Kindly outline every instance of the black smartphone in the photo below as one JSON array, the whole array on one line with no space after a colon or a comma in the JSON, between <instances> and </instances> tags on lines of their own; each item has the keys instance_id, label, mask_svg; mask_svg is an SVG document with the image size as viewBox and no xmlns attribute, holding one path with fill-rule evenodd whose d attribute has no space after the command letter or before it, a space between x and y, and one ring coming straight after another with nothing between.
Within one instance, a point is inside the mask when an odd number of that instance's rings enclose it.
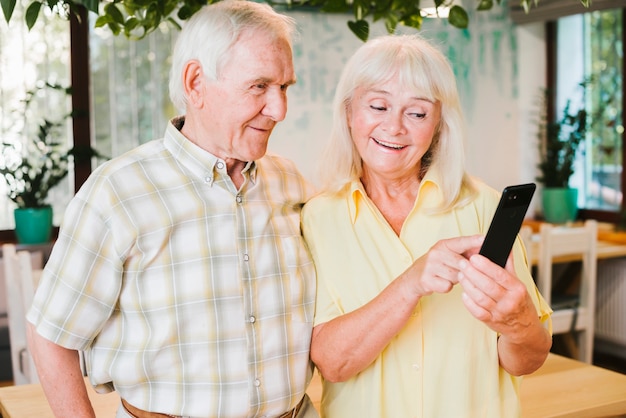
<instances>
[{"instance_id":1,"label":"black smartphone","mask_svg":"<svg viewBox=\"0 0 626 418\"><path fill-rule=\"evenodd\" d=\"M534 183L507 186L503 191L497 208L492 220L484 241L480 250L480 254L488 258L495 263L504 267L520 229L536 188Z\"/></svg>"}]
</instances>

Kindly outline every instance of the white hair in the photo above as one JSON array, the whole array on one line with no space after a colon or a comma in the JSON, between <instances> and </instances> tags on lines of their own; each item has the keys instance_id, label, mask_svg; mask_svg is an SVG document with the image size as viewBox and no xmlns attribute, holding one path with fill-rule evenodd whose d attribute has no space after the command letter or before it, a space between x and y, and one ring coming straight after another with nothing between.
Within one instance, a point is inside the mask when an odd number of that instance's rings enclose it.
<instances>
[{"instance_id":1,"label":"white hair","mask_svg":"<svg viewBox=\"0 0 626 418\"><path fill-rule=\"evenodd\" d=\"M170 97L174 105L183 113L186 109L187 101L182 79L184 67L191 60L197 60L200 64L206 77L215 80L220 76L220 64L226 61L232 47L238 40L243 32L250 31L260 31L268 33L278 39L284 39L292 46L296 26L293 18L277 13L268 5L242 0L224 0L203 7L190 18L183 27L178 37L172 56L169 85Z\"/></svg>"}]
</instances>

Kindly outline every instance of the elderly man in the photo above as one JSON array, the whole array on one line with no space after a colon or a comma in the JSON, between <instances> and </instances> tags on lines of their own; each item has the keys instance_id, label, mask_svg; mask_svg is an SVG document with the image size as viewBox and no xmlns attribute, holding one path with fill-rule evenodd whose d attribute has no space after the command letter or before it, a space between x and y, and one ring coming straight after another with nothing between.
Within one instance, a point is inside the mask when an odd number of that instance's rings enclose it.
<instances>
[{"instance_id":1,"label":"elderly man","mask_svg":"<svg viewBox=\"0 0 626 418\"><path fill-rule=\"evenodd\" d=\"M116 390L123 399L116 417L317 417L305 391L312 374L309 352L315 293L315 271L300 232L300 209L312 192L291 161L265 154L271 131L287 114L287 88L295 82L292 54L293 21L265 5L244 1L227 0L206 7L194 15L181 31L173 55L170 85L171 99L185 114L169 122L163 139L149 142L97 168L69 205L59 236L29 312L31 346L42 384L54 413L60 417L94 417L79 366L79 351L84 351L90 382L99 391Z\"/></svg>"}]
</instances>

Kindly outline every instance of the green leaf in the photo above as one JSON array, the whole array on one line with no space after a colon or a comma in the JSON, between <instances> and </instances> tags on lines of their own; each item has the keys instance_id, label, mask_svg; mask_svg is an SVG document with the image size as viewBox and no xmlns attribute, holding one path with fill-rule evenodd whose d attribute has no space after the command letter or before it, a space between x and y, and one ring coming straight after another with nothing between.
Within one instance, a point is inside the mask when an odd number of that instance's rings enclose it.
<instances>
[{"instance_id":1,"label":"green leaf","mask_svg":"<svg viewBox=\"0 0 626 418\"><path fill-rule=\"evenodd\" d=\"M93 12L97 14L99 11L99 7L100 1L98 0L75 0L76 3L79 4L83 5L87 10Z\"/></svg>"},{"instance_id":2,"label":"green leaf","mask_svg":"<svg viewBox=\"0 0 626 418\"><path fill-rule=\"evenodd\" d=\"M368 1L364 0L354 0L353 3L353 13L355 18L358 21L362 20L368 15L369 11L370 4Z\"/></svg>"},{"instance_id":3,"label":"green leaf","mask_svg":"<svg viewBox=\"0 0 626 418\"><path fill-rule=\"evenodd\" d=\"M387 17L389 18L385 19L385 26L388 33L392 34L394 33L398 23L397 18L394 19L393 17Z\"/></svg>"},{"instance_id":4,"label":"green leaf","mask_svg":"<svg viewBox=\"0 0 626 418\"><path fill-rule=\"evenodd\" d=\"M139 20L135 17L130 17L130 18L126 20L124 24L125 32L129 33L133 30L138 26L139 26Z\"/></svg>"},{"instance_id":5,"label":"green leaf","mask_svg":"<svg viewBox=\"0 0 626 418\"><path fill-rule=\"evenodd\" d=\"M457 5L451 7L449 13L448 20L451 25L460 29L465 29L468 27L469 19L467 12L461 7Z\"/></svg>"},{"instance_id":6,"label":"green leaf","mask_svg":"<svg viewBox=\"0 0 626 418\"><path fill-rule=\"evenodd\" d=\"M388 12L382 15L375 13L374 16L374 22L384 17L385 25L386 29L389 34L394 33L397 26L399 22L399 16L392 12Z\"/></svg>"},{"instance_id":7,"label":"green leaf","mask_svg":"<svg viewBox=\"0 0 626 418\"><path fill-rule=\"evenodd\" d=\"M114 35L118 35L121 31L120 25L114 22L108 22L107 25L111 31Z\"/></svg>"},{"instance_id":8,"label":"green leaf","mask_svg":"<svg viewBox=\"0 0 626 418\"><path fill-rule=\"evenodd\" d=\"M170 24L171 25L175 28L179 30L183 29L182 28L180 24L175 20L172 18L168 18L167 20Z\"/></svg>"},{"instance_id":9,"label":"green leaf","mask_svg":"<svg viewBox=\"0 0 626 418\"><path fill-rule=\"evenodd\" d=\"M112 21L123 25L124 23L124 17L120 10L116 7L115 3L108 3L104 8L104 13L110 17Z\"/></svg>"},{"instance_id":10,"label":"green leaf","mask_svg":"<svg viewBox=\"0 0 626 418\"><path fill-rule=\"evenodd\" d=\"M421 15L417 14L413 14L413 15L408 16L403 19L402 22L405 26L417 29L421 29L421 26L423 22L423 18Z\"/></svg>"},{"instance_id":11,"label":"green leaf","mask_svg":"<svg viewBox=\"0 0 626 418\"><path fill-rule=\"evenodd\" d=\"M108 23L108 17L106 16L99 16L96 20L94 24L95 29L96 28L98 28L102 27Z\"/></svg>"},{"instance_id":12,"label":"green leaf","mask_svg":"<svg viewBox=\"0 0 626 418\"><path fill-rule=\"evenodd\" d=\"M369 34L369 23L365 20L358 20L356 21L348 21L348 26L353 33L360 39L364 42L366 42L368 38Z\"/></svg>"},{"instance_id":13,"label":"green leaf","mask_svg":"<svg viewBox=\"0 0 626 418\"><path fill-rule=\"evenodd\" d=\"M491 10L493 6L493 0L480 0L476 10L480 11Z\"/></svg>"},{"instance_id":14,"label":"green leaf","mask_svg":"<svg viewBox=\"0 0 626 418\"><path fill-rule=\"evenodd\" d=\"M320 10L326 13L344 13L349 12L350 8L347 3L343 0L330 0L323 2L323 4Z\"/></svg>"},{"instance_id":15,"label":"green leaf","mask_svg":"<svg viewBox=\"0 0 626 418\"><path fill-rule=\"evenodd\" d=\"M0 4L7 24L10 20L14 11L15 5L16 7L16 0L0 0Z\"/></svg>"},{"instance_id":16,"label":"green leaf","mask_svg":"<svg viewBox=\"0 0 626 418\"><path fill-rule=\"evenodd\" d=\"M32 29L38 18L39 13L42 6L42 3L38 2L32 2L28 7L25 14L25 19L27 26L29 30Z\"/></svg>"}]
</instances>

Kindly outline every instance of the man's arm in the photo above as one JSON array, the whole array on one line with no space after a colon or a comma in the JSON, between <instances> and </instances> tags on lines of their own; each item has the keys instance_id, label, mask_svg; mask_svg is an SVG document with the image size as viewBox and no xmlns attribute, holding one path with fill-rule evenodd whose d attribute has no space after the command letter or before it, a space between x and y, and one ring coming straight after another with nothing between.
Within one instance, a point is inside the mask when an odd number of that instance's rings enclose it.
<instances>
[{"instance_id":1,"label":"man's arm","mask_svg":"<svg viewBox=\"0 0 626 418\"><path fill-rule=\"evenodd\" d=\"M50 406L55 416L60 417L95 418L95 413L89 399L83 375L81 371L78 351L65 348L51 342L38 334L31 323L27 323L27 335L30 351L33 357L37 370L38 376Z\"/></svg>"}]
</instances>

